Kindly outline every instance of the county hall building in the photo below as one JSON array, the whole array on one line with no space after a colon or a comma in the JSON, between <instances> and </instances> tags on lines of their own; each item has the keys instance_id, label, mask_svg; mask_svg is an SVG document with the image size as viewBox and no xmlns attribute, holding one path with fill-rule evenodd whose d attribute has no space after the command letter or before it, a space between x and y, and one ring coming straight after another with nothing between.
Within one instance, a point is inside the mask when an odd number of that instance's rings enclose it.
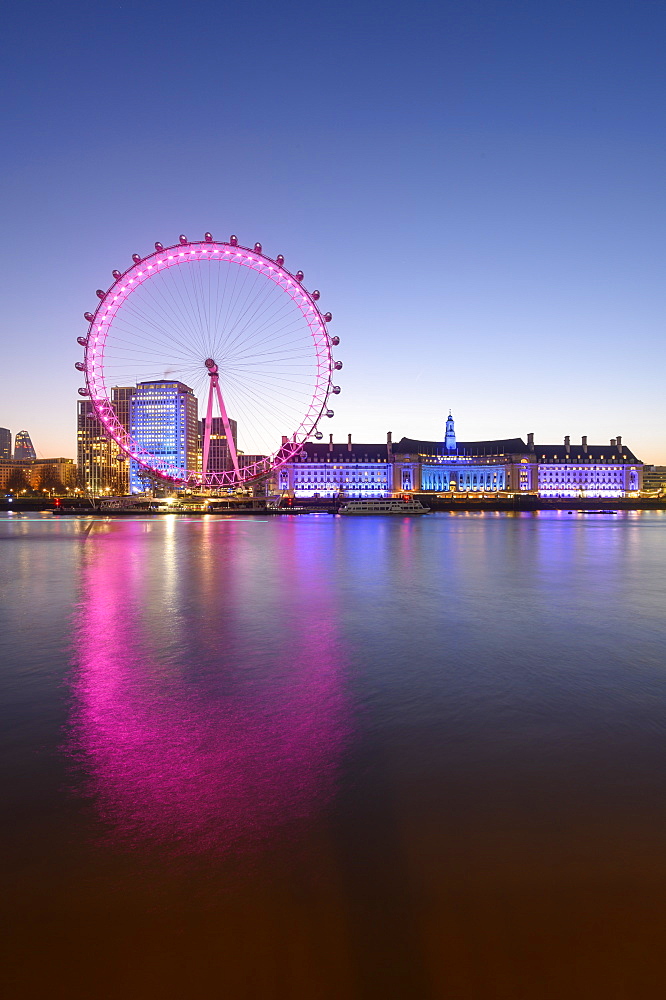
<instances>
[{"instance_id":1,"label":"county hall building","mask_svg":"<svg viewBox=\"0 0 666 1000\"><path fill-rule=\"evenodd\" d=\"M375 499L399 493L527 493L546 498L618 498L638 493L642 487L642 464L618 436L606 445L588 445L586 436L575 446L567 436L560 445L536 445L532 434L528 434L526 442L519 438L457 442L453 417L448 415L444 440L439 442L403 438L394 445L390 432L383 444L355 444L349 436L346 444L327 443L308 443L297 457L278 471L279 490L295 496L331 498L341 494L353 498Z\"/></svg>"}]
</instances>

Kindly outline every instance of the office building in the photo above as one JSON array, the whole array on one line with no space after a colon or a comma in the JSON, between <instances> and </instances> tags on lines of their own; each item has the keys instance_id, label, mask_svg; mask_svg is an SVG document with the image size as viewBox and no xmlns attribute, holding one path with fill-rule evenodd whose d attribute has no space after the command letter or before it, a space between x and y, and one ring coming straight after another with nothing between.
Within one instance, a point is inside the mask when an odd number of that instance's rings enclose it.
<instances>
[{"instance_id":1,"label":"office building","mask_svg":"<svg viewBox=\"0 0 666 1000\"><path fill-rule=\"evenodd\" d=\"M123 495L129 493L129 461L125 453L108 435L97 417L91 400L79 400L77 408L77 460L81 487L93 496L104 494ZM112 392L112 400L119 420L126 429L129 425L129 403L135 387L113 387Z\"/></svg>"},{"instance_id":2,"label":"office building","mask_svg":"<svg viewBox=\"0 0 666 1000\"><path fill-rule=\"evenodd\" d=\"M23 459L36 459L36 454L29 433L25 430L21 430L16 433L14 447L14 459L20 460Z\"/></svg>"},{"instance_id":3,"label":"office building","mask_svg":"<svg viewBox=\"0 0 666 1000\"><path fill-rule=\"evenodd\" d=\"M46 459L0 459L0 489L17 494L24 491L54 494L60 495L75 491L77 484L77 469L73 459L59 457Z\"/></svg>"},{"instance_id":4,"label":"office building","mask_svg":"<svg viewBox=\"0 0 666 1000\"><path fill-rule=\"evenodd\" d=\"M0 459L4 459L7 460L12 458L12 437L11 430L6 428L0 428Z\"/></svg>"},{"instance_id":5,"label":"office building","mask_svg":"<svg viewBox=\"0 0 666 1000\"><path fill-rule=\"evenodd\" d=\"M129 402L130 435L140 449L145 449L153 458L154 469L169 475L185 478L189 470L196 470L199 464L198 441L198 402L191 388L179 381L163 381L139 382ZM130 493L142 492L150 486L150 477L135 460L130 461Z\"/></svg>"},{"instance_id":6,"label":"office building","mask_svg":"<svg viewBox=\"0 0 666 1000\"><path fill-rule=\"evenodd\" d=\"M115 412L118 419L127 432L129 430L130 420L130 402L136 390L136 386L119 387L117 386L112 388L112 400Z\"/></svg>"},{"instance_id":7,"label":"office building","mask_svg":"<svg viewBox=\"0 0 666 1000\"><path fill-rule=\"evenodd\" d=\"M207 473L228 471L233 468L233 464L222 417L211 417L211 423L210 444L207 468ZM206 416L199 421L199 452L203 456L203 445L206 422ZM237 422L229 418L229 423L235 448L238 449L237 442Z\"/></svg>"},{"instance_id":8,"label":"office building","mask_svg":"<svg viewBox=\"0 0 666 1000\"><path fill-rule=\"evenodd\" d=\"M129 492L129 460L123 450L109 437L97 416L94 406L89 399L78 401L77 415L76 438L80 486L94 497L105 493L119 496ZM111 398L120 422L126 427L129 425L129 401L134 391L134 386L124 387L115 386L111 391Z\"/></svg>"}]
</instances>

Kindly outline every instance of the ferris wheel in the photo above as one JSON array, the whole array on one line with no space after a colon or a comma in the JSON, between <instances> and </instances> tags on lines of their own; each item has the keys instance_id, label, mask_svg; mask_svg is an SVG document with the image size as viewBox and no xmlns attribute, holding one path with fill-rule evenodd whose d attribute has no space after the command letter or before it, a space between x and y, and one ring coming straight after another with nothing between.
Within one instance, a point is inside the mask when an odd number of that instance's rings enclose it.
<instances>
[{"instance_id":1,"label":"ferris wheel","mask_svg":"<svg viewBox=\"0 0 666 1000\"><path fill-rule=\"evenodd\" d=\"M343 363L333 359L332 349L340 339L327 333L332 314L318 309L319 291L307 292L302 271L288 272L282 254L270 260L257 242L252 249L240 246L236 235L221 243L206 232L203 241L190 241L182 234L177 245L165 247L159 242L148 256L132 254L132 266L122 273L114 269L111 288L95 292L100 301L95 311L83 313L89 325L88 334L77 338L85 353L75 368L85 374L86 385L77 391L89 399L106 432L139 467L175 484L206 488L237 487L253 481L292 459L310 438L321 439L320 418L333 416L328 399L341 391L332 379ZM205 406L200 446L191 446L179 448L179 413L161 421L151 400L151 387L167 384L181 387ZM117 405L116 387L143 389L147 400L141 420L130 402L124 412ZM223 467L213 461L211 440L222 437L227 442Z\"/></svg>"}]
</instances>

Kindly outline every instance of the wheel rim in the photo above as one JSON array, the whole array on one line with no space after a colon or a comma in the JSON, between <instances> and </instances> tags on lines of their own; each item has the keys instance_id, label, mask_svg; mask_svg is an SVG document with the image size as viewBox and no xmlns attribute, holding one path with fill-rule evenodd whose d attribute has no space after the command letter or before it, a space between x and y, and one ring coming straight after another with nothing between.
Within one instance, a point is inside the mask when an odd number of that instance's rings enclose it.
<instances>
[{"instance_id":1,"label":"wheel rim","mask_svg":"<svg viewBox=\"0 0 666 1000\"><path fill-rule=\"evenodd\" d=\"M107 292L97 292L101 300L91 320L85 343L86 390L101 422L123 451L143 468L171 482L209 487L243 485L289 461L315 432L331 391L332 347L324 318L313 295L282 264L254 251L230 243L181 241L180 245L155 251L118 276ZM229 416L238 421L239 445L246 454L266 457L248 461L238 470L202 471L196 467L177 467L139 443L118 417L111 398L111 387L154 381L181 381L192 388L199 401L201 418L211 358L216 362Z\"/></svg>"}]
</instances>

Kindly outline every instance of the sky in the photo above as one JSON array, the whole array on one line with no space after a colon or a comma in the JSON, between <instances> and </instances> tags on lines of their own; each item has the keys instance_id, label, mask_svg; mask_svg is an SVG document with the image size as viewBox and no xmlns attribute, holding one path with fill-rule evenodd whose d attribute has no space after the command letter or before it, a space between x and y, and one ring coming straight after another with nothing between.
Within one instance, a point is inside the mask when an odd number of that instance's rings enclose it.
<instances>
[{"instance_id":1,"label":"sky","mask_svg":"<svg viewBox=\"0 0 666 1000\"><path fill-rule=\"evenodd\" d=\"M665 5L659 1L443 0L408 4L362 0L349 4L144 0L132 3L25 0L3 7L0 56L3 91L0 165L3 224L0 312L0 426L29 430L39 457L76 455L77 336L87 333L83 312L96 306L95 288L109 286L111 269L130 266L131 254L209 231L222 240L234 232L245 246L260 241L269 257L283 252L290 270L303 269L307 288L319 288L341 342L336 354L344 363L334 416L322 429L339 440L377 441L404 436L441 441L450 408L461 441L535 435L535 442L559 443L565 435L601 444L618 435L644 461L666 465L664 238L666 156Z\"/></svg>"}]
</instances>

